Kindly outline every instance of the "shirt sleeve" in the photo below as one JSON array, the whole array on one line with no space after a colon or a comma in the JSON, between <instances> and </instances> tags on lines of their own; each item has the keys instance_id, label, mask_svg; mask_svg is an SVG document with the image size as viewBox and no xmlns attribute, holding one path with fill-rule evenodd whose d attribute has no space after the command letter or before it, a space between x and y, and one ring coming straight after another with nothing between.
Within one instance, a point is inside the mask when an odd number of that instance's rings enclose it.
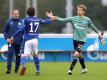
<instances>
[{"instance_id":1,"label":"shirt sleeve","mask_svg":"<svg viewBox=\"0 0 107 80\"><path fill-rule=\"evenodd\" d=\"M98 34L99 32L95 25L92 23L91 18L89 21L89 24L94 31Z\"/></svg>"},{"instance_id":2,"label":"shirt sleeve","mask_svg":"<svg viewBox=\"0 0 107 80\"><path fill-rule=\"evenodd\" d=\"M40 23L43 24L49 24L53 21L49 18L47 19L40 19Z\"/></svg>"},{"instance_id":3,"label":"shirt sleeve","mask_svg":"<svg viewBox=\"0 0 107 80\"><path fill-rule=\"evenodd\" d=\"M3 32L5 39L9 38L9 33L8 35L9 27L9 20L7 21L6 22L4 26Z\"/></svg>"},{"instance_id":4,"label":"shirt sleeve","mask_svg":"<svg viewBox=\"0 0 107 80\"><path fill-rule=\"evenodd\" d=\"M62 22L71 22L72 18L72 17L65 18L57 17L56 16L56 20Z\"/></svg>"}]
</instances>

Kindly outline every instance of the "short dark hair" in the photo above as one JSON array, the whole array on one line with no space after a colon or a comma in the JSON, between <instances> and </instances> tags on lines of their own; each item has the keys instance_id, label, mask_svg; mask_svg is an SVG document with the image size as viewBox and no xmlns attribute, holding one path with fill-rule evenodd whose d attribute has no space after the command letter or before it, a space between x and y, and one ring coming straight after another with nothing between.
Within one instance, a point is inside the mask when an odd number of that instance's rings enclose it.
<instances>
[{"instance_id":1,"label":"short dark hair","mask_svg":"<svg viewBox=\"0 0 107 80\"><path fill-rule=\"evenodd\" d=\"M32 18L35 14L35 8L33 7L29 7L27 10L27 14L28 16L32 16Z\"/></svg>"},{"instance_id":2,"label":"short dark hair","mask_svg":"<svg viewBox=\"0 0 107 80\"><path fill-rule=\"evenodd\" d=\"M85 11L87 10L87 9L85 5L81 4L76 7L78 8L82 8L84 12Z\"/></svg>"}]
</instances>

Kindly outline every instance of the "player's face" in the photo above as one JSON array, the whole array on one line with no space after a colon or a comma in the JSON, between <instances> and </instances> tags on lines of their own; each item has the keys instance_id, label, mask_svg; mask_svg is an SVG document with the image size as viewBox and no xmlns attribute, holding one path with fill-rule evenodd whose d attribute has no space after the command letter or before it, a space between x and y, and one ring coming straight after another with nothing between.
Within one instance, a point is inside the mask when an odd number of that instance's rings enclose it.
<instances>
[{"instance_id":1,"label":"player's face","mask_svg":"<svg viewBox=\"0 0 107 80\"><path fill-rule=\"evenodd\" d=\"M77 7L77 15L82 16L86 13L85 12L82 8Z\"/></svg>"},{"instance_id":2,"label":"player's face","mask_svg":"<svg viewBox=\"0 0 107 80\"><path fill-rule=\"evenodd\" d=\"M19 17L19 11L18 10L14 10L12 14L12 15L14 19L18 19Z\"/></svg>"}]
</instances>

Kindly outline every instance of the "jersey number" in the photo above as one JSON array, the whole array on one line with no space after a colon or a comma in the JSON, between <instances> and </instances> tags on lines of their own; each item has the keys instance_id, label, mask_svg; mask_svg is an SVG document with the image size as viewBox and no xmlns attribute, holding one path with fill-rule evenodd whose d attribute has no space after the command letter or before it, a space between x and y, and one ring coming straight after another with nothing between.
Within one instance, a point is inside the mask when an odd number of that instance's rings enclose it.
<instances>
[{"instance_id":1,"label":"jersey number","mask_svg":"<svg viewBox=\"0 0 107 80\"><path fill-rule=\"evenodd\" d=\"M39 26L39 23L35 22L31 22L30 25L31 29L30 27L30 32L36 32Z\"/></svg>"}]
</instances>

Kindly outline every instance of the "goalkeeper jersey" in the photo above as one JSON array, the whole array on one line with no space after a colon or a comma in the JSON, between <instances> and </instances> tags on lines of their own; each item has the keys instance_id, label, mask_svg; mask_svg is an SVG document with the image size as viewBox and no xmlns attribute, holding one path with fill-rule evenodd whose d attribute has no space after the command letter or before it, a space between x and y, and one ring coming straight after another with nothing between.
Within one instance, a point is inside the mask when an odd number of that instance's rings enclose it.
<instances>
[{"instance_id":1,"label":"goalkeeper jersey","mask_svg":"<svg viewBox=\"0 0 107 80\"><path fill-rule=\"evenodd\" d=\"M97 34L98 32L98 31L94 24L92 23L91 19L85 16L81 18L79 17L81 16L72 16L74 17L63 18L57 17L57 21L64 22L71 22L73 25L73 39L79 41L86 42L87 40L87 33L88 27L91 27Z\"/></svg>"}]
</instances>

